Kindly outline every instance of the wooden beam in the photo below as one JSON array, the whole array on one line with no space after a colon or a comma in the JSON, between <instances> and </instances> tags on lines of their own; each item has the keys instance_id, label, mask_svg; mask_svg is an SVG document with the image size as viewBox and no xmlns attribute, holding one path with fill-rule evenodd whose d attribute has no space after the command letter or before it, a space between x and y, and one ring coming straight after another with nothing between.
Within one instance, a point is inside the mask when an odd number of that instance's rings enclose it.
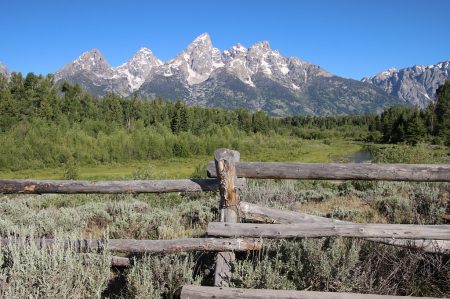
<instances>
[{"instance_id":1,"label":"wooden beam","mask_svg":"<svg viewBox=\"0 0 450 299\"><path fill-rule=\"evenodd\" d=\"M234 223L240 222L238 209L239 199L239 191L237 187L237 181L235 163L239 161L240 152L222 148L215 151L214 154L216 173L219 183L220 194L221 198L219 208L219 221ZM215 265L214 286L219 287L228 287L231 281L232 269L232 262L234 259L234 252L219 252L217 256Z\"/></svg>"},{"instance_id":2,"label":"wooden beam","mask_svg":"<svg viewBox=\"0 0 450 299\"><path fill-rule=\"evenodd\" d=\"M125 257L121 257L113 256L111 258L111 266L114 267L128 267L130 264L130 259ZM83 253L84 260L83 264L88 265L90 264L90 258L87 254ZM102 255L97 255L98 258L102 258Z\"/></svg>"},{"instance_id":3,"label":"wooden beam","mask_svg":"<svg viewBox=\"0 0 450 299\"><path fill-rule=\"evenodd\" d=\"M0 193L9 194L18 194L16 193L29 194L58 193L63 194L95 193L108 194L122 194L155 193L180 192L219 191L218 179L207 179L191 180L187 179L177 180L151 180L143 181L139 180L127 181L81 181L59 180L8 180L2 179L0 182ZM246 181L244 177L236 182L239 189L246 187Z\"/></svg>"},{"instance_id":4,"label":"wooden beam","mask_svg":"<svg viewBox=\"0 0 450 299\"><path fill-rule=\"evenodd\" d=\"M450 164L441 165L433 164L380 164L358 163L288 163L266 162L238 162L236 165L236 173L237 177L269 179L297 179L320 180L376 180L399 181L416 181L439 182L450 182ZM208 177L216 177L216 170L213 162L209 162L207 168Z\"/></svg>"},{"instance_id":5,"label":"wooden beam","mask_svg":"<svg viewBox=\"0 0 450 299\"><path fill-rule=\"evenodd\" d=\"M218 299L233 299L237 298L246 299L265 299L269 298L286 299L364 299L397 299L406 298L403 296L378 295L366 294L356 294L348 293L326 292L300 291L271 290L267 289L247 289L225 288L184 285L182 289L180 299L209 299L213 298ZM424 297L419 297L417 298L430 299L436 299L438 298Z\"/></svg>"},{"instance_id":6,"label":"wooden beam","mask_svg":"<svg viewBox=\"0 0 450 299\"><path fill-rule=\"evenodd\" d=\"M130 265L130 261L129 258L122 257L112 256L111 266L118 267L128 267Z\"/></svg>"},{"instance_id":7,"label":"wooden beam","mask_svg":"<svg viewBox=\"0 0 450 299\"><path fill-rule=\"evenodd\" d=\"M324 217L310 215L303 213L277 209L258 205L246 202L241 201L239 205L240 216L244 219L266 223L279 224L302 223L327 223L342 222L342 221Z\"/></svg>"},{"instance_id":8,"label":"wooden beam","mask_svg":"<svg viewBox=\"0 0 450 299\"><path fill-rule=\"evenodd\" d=\"M321 223L267 224L237 223L228 223L210 222L208 225L208 235L212 236L229 237L236 237L291 238L306 238L329 237L335 237L340 236L345 237L368 238L417 239L450 240L450 225L414 225L392 224L373 224L351 223Z\"/></svg>"},{"instance_id":9,"label":"wooden beam","mask_svg":"<svg viewBox=\"0 0 450 299\"><path fill-rule=\"evenodd\" d=\"M109 250L115 252L140 253L168 253L179 252L202 251L237 251L260 250L262 245L262 239L256 239L229 238L225 239L204 238L191 238L187 239L163 240L139 240L123 239L97 240L60 240L61 244L68 248L69 245L81 251L102 249L107 242ZM32 241L36 244L38 248L49 247L53 247L55 243L55 239L33 239ZM1 239L1 245L5 246L11 243L27 243L32 240L24 239Z\"/></svg>"},{"instance_id":10,"label":"wooden beam","mask_svg":"<svg viewBox=\"0 0 450 299\"><path fill-rule=\"evenodd\" d=\"M240 216L244 219L266 223L280 224L301 223L352 223L350 222L342 221L334 219L311 215L299 212L275 209L241 201L239 205ZM366 238L364 240L396 246L421 249L427 252L440 253L450 252L450 241L440 240L425 240L403 239L381 238Z\"/></svg>"}]
</instances>

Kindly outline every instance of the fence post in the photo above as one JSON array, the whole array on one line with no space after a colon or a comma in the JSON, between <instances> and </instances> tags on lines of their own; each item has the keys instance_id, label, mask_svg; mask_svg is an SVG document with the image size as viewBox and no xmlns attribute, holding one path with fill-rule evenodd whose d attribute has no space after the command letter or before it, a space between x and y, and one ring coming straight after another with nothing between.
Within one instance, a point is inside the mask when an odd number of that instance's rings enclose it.
<instances>
[{"instance_id":1,"label":"fence post","mask_svg":"<svg viewBox=\"0 0 450 299\"><path fill-rule=\"evenodd\" d=\"M240 157L240 152L222 148L214 152L215 163L221 199L219 209L219 222L225 222L236 223L240 222L238 209L239 199L239 192L237 186L237 181L235 163L239 161ZM231 279L231 268L234 257L234 252L219 252L217 256L214 280L214 286L219 287L228 287Z\"/></svg>"}]
</instances>

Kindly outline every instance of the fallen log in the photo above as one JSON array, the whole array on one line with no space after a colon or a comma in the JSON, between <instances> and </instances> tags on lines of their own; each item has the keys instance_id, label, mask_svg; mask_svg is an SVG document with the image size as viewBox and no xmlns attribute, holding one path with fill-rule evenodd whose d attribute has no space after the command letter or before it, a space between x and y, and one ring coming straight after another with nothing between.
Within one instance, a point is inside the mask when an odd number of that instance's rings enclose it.
<instances>
[{"instance_id":1,"label":"fallen log","mask_svg":"<svg viewBox=\"0 0 450 299\"><path fill-rule=\"evenodd\" d=\"M280 224L299 223L352 223L344 221L306 214L305 213L282 210L261 206L254 204L240 201L239 215L244 219L266 223ZM381 238L365 238L365 240L396 246L398 246L419 249L419 248L427 252L438 253L444 253L450 251L450 241L440 240L425 240L403 239Z\"/></svg>"},{"instance_id":2,"label":"fallen log","mask_svg":"<svg viewBox=\"0 0 450 299\"><path fill-rule=\"evenodd\" d=\"M128 194L151 193L184 192L215 191L219 191L219 185L217 179L205 179L191 180L187 179L177 180L143 180L121 181L82 181L60 180L8 180L2 179L0 182L0 193L9 194L15 194L19 193L26 194L39 194L50 193L71 194L88 193L111 194ZM242 189L246 187L246 182L245 178L240 178L237 182L238 189Z\"/></svg>"},{"instance_id":3,"label":"fallen log","mask_svg":"<svg viewBox=\"0 0 450 299\"><path fill-rule=\"evenodd\" d=\"M335 237L376 238L409 239L450 240L450 225L414 225L392 224L371 224L349 223L314 223L272 224L238 223L230 223L210 222L208 225L208 235L212 236L223 237L286 238L302 238Z\"/></svg>"},{"instance_id":4,"label":"fallen log","mask_svg":"<svg viewBox=\"0 0 450 299\"><path fill-rule=\"evenodd\" d=\"M226 238L228 239L202 238L190 238L186 239L164 240L137 240L121 239L99 240L59 240L64 247L71 247L83 251L95 250L103 248L108 245L107 249L114 252L143 253L168 253L179 252L202 251L238 251L257 250L261 249L262 244L262 240L258 239ZM38 248L53 247L55 243L55 239L1 239L1 245L5 246L11 243L18 243L25 244L30 242L34 242Z\"/></svg>"},{"instance_id":5,"label":"fallen log","mask_svg":"<svg viewBox=\"0 0 450 299\"><path fill-rule=\"evenodd\" d=\"M269 298L286 299L383 299L396 298L400 299L405 297L403 296L375 295L369 294L357 294L347 293L325 292L301 291L270 290L266 289L245 289L214 287L209 287L185 285L182 289L180 299L208 299L212 298L219 299L233 299L237 298L248 299L265 299ZM424 299L434 299L430 297L420 297Z\"/></svg>"},{"instance_id":6,"label":"fallen log","mask_svg":"<svg viewBox=\"0 0 450 299\"><path fill-rule=\"evenodd\" d=\"M296 179L319 180L376 180L399 181L416 181L439 182L450 182L450 165L446 164L439 165L435 164L382 164L360 163L289 163L267 162L236 162L236 173L237 177L268 179ZM210 161L207 166L207 173L208 177L213 178L217 177L214 162Z\"/></svg>"}]
</instances>

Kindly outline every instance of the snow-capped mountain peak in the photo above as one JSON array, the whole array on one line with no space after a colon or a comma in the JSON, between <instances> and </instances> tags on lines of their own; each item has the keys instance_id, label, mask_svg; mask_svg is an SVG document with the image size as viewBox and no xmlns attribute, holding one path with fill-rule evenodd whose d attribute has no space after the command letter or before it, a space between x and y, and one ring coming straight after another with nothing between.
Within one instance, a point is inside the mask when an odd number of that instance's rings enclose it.
<instances>
[{"instance_id":1,"label":"snow-capped mountain peak","mask_svg":"<svg viewBox=\"0 0 450 299\"><path fill-rule=\"evenodd\" d=\"M208 79L212 71L223 66L222 56L219 49L213 47L208 33L204 33L198 37L182 52L171 60L168 61L156 70L156 73L167 77L174 76L181 77L183 81L190 85L198 84Z\"/></svg>"},{"instance_id":2,"label":"snow-capped mountain peak","mask_svg":"<svg viewBox=\"0 0 450 299\"><path fill-rule=\"evenodd\" d=\"M90 79L85 82L81 82L82 87L92 84L95 86L104 88L107 91L112 91L120 94L126 96L135 91L145 82L145 78L149 75L152 69L163 64L163 62L156 58L150 50L146 48L141 48L129 61L116 68L111 67L99 50L95 49L84 53L74 61L66 65L55 73L55 77L56 81L66 80L72 83L73 78L81 74L85 74Z\"/></svg>"},{"instance_id":3,"label":"snow-capped mountain peak","mask_svg":"<svg viewBox=\"0 0 450 299\"><path fill-rule=\"evenodd\" d=\"M106 60L100 52L100 51L96 49L92 49L91 51L84 53L75 60L64 67L71 75L83 70L86 71L99 72L106 71L111 68L110 64Z\"/></svg>"},{"instance_id":4,"label":"snow-capped mountain peak","mask_svg":"<svg viewBox=\"0 0 450 299\"><path fill-rule=\"evenodd\" d=\"M437 63L436 65L423 66L425 65L416 65L412 67L404 68L399 70L392 68L387 71L383 71L369 78L365 77L360 81L371 83L380 87L387 92L413 105L418 105L420 109L427 107L430 101L435 98L435 92L438 86L450 78L450 61Z\"/></svg>"}]
</instances>

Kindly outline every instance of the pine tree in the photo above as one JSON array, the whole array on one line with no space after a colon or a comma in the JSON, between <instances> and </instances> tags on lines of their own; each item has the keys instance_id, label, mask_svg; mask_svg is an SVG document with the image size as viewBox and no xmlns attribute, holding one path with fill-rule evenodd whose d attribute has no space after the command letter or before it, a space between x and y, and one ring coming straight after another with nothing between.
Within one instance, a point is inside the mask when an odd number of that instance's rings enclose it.
<instances>
[{"instance_id":1,"label":"pine tree","mask_svg":"<svg viewBox=\"0 0 450 299\"><path fill-rule=\"evenodd\" d=\"M422 119L417 105L416 105L414 110L413 111L413 112L406 123L406 137L407 141L413 145L415 145L422 140L423 137L426 131L426 128Z\"/></svg>"},{"instance_id":2,"label":"pine tree","mask_svg":"<svg viewBox=\"0 0 450 299\"><path fill-rule=\"evenodd\" d=\"M180 110L180 131L185 132L187 132L189 128L188 114L188 110L186 104L187 103L184 103Z\"/></svg>"},{"instance_id":3,"label":"pine tree","mask_svg":"<svg viewBox=\"0 0 450 299\"><path fill-rule=\"evenodd\" d=\"M435 106L433 101L430 101L430 102L426 109L425 114L425 125L427 129L430 134L433 134L434 128L435 110Z\"/></svg>"},{"instance_id":4,"label":"pine tree","mask_svg":"<svg viewBox=\"0 0 450 299\"><path fill-rule=\"evenodd\" d=\"M444 139L447 144L450 140L450 80L446 80L445 84L440 85L436 92L436 96L435 121L436 121L435 128L435 135Z\"/></svg>"},{"instance_id":5,"label":"pine tree","mask_svg":"<svg viewBox=\"0 0 450 299\"><path fill-rule=\"evenodd\" d=\"M123 115L122 107L118 99L114 99L112 103L111 104L111 108L110 112L111 116L111 120L116 122L120 124L122 124L123 120L122 121Z\"/></svg>"}]
</instances>

